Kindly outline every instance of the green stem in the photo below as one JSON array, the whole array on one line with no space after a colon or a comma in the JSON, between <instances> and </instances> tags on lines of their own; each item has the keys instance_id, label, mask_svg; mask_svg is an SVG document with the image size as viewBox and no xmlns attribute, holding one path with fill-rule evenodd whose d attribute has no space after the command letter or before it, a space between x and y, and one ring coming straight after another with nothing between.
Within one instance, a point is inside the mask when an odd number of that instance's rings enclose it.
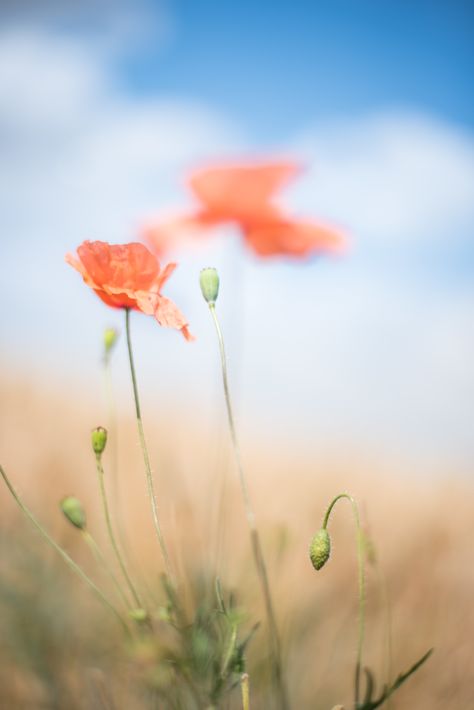
<instances>
[{"instance_id":1,"label":"green stem","mask_svg":"<svg viewBox=\"0 0 474 710\"><path fill-rule=\"evenodd\" d=\"M87 529L83 529L81 532L86 543L91 550L96 561L100 567L104 569L112 581L119 596L127 609L130 609L130 604L112 569L110 567L98 544L95 539Z\"/></svg>"},{"instance_id":2,"label":"green stem","mask_svg":"<svg viewBox=\"0 0 474 710\"><path fill-rule=\"evenodd\" d=\"M114 615L120 623L128 636L130 631L121 615L103 593L82 569L54 539L49 534L21 499L8 478L2 466L0 466L0 473L7 487L21 510L24 514L37 529L50 546L59 554L67 565L87 585L95 595Z\"/></svg>"},{"instance_id":3,"label":"green stem","mask_svg":"<svg viewBox=\"0 0 474 710\"><path fill-rule=\"evenodd\" d=\"M148 494L150 501L154 526L161 549L164 561L167 576L171 584L175 586L171 568L170 559L160 526L157 503L154 488L153 476L143 427L136 375L133 356L130 332L130 309L125 309L126 319L126 335L131 375L133 388L136 416L140 443L145 466Z\"/></svg>"},{"instance_id":4,"label":"green stem","mask_svg":"<svg viewBox=\"0 0 474 710\"><path fill-rule=\"evenodd\" d=\"M118 455L118 437L117 414L113 388L111 362L111 352L105 352L103 360L103 368L104 386L107 409L108 425L108 444L111 460L111 470L112 506L115 511L115 517L118 530L118 535L122 548L126 550L124 528L122 510L122 500L120 483L119 478Z\"/></svg>"},{"instance_id":5,"label":"green stem","mask_svg":"<svg viewBox=\"0 0 474 710\"><path fill-rule=\"evenodd\" d=\"M250 710L249 686L249 677L247 673L243 673L241 677L240 682L241 688L242 702L242 706L243 710Z\"/></svg>"},{"instance_id":6,"label":"green stem","mask_svg":"<svg viewBox=\"0 0 474 710\"><path fill-rule=\"evenodd\" d=\"M271 639L275 679L279 694L280 706L283 710L288 710L289 704L283 673L281 654L281 644L273 604L266 566L259 534L246 480L236 430L228 380L227 363L223 336L217 316L214 302L209 302L209 309L213 319L218 339L221 363L223 383L229 429L236 462L245 511L250 531L252 550L264 600Z\"/></svg>"},{"instance_id":7,"label":"green stem","mask_svg":"<svg viewBox=\"0 0 474 710\"><path fill-rule=\"evenodd\" d=\"M322 528L326 529L332 511L336 503L341 499L345 498L350 502L355 520L357 533L358 582L359 611L358 620L358 635L357 652L354 687L355 707L357 708L359 704L360 692L360 683L362 664L362 655L365 630L366 579L365 578L365 568L364 559L365 555L363 535L360 523L359 511L355 499L347 493L342 493L335 497L327 509L323 522Z\"/></svg>"},{"instance_id":8,"label":"green stem","mask_svg":"<svg viewBox=\"0 0 474 710\"><path fill-rule=\"evenodd\" d=\"M96 464L101 497L106 525L110 541L124 578L127 584L134 602L138 607L143 608L143 603L133 583L129 574L124 560L114 534L107 498L104 479L104 471L101 459L101 454L96 454Z\"/></svg>"}]
</instances>

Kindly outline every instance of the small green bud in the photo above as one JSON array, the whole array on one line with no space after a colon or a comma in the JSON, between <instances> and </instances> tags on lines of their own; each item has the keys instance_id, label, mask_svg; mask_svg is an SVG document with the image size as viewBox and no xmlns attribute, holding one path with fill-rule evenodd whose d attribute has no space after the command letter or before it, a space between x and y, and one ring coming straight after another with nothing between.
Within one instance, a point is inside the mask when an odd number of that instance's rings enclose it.
<instances>
[{"instance_id":1,"label":"small green bud","mask_svg":"<svg viewBox=\"0 0 474 710\"><path fill-rule=\"evenodd\" d=\"M60 507L63 513L70 523L79 529L84 530L86 526L86 517L85 512L80 501L73 496L67 496L60 501Z\"/></svg>"},{"instance_id":2,"label":"small green bud","mask_svg":"<svg viewBox=\"0 0 474 710\"><path fill-rule=\"evenodd\" d=\"M135 608L128 611L130 618L138 623L143 623L148 620L148 614L146 610L142 608Z\"/></svg>"},{"instance_id":3,"label":"small green bud","mask_svg":"<svg viewBox=\"0 0 474 710\"><path fill-rule=\"evenodd\" d=\"M165 606L161 606L158 608L157 617L160 621L167 622L171 622L171 607L169 604Z\"/></svg>"},{"instance_id":4,"label":"small green bud","mask_svg":"<svg viewBox=\"0 0 474 710\"><path fill-rule=\"evenodd\" d=\"M109 355L117 341L118 337L118 331L115 329L110 327L105 329L103 336L103 340L105 353L106 358Z\"/></svg>"},{"instance_id":5,"label":"small green bud","mask_svg":"<svg viewBox=\"0 0 474 710\"><path fill-rule=\"evenodd\" d=\"M309 553L310 553L310 558L313 565L316 570L320 570L329 559L331 546L329 534L326 528L321 528L315 535L311 541Z\"/></svg>"},{"instance_id":6,"label":"small green bud","mask_svg":"<svg viewBox=\"0 0 474 710\"><path fill-rule=\"evenodd\" d=\"M96 455L101 455L105 448L107 440L107 430L103 427L98 427L92 430L91 437L92 446L93 450Z\"/></svg>"},{"instance_id":7,"label":"small green bud","mask_svg":"<svg viewBox=\"0 0 474 710\"><path fill-rule=\"evenodd\" d=\"M219 277L216 269L209 267L200 271L200 285L203 296L207 303L214 304L217 299L219 290Z\"/></svg>"}]
</instances>

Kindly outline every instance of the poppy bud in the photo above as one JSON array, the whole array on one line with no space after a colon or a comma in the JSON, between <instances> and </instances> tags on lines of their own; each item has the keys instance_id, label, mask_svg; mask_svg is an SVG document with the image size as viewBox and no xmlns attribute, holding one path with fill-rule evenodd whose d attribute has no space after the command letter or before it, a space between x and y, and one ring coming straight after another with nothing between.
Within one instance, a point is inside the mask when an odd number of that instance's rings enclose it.
<instances>
[{"instance_id":1,"label":"poppy bud","mask_svg":"<svg viewBox=\"0 0 474 710\"><path fill-rule=\"evenodd\" d=\"M60 507L63 513L70 523L79 529L84 530L86 526L86 517L85 512L80 501L73 496L67 496L60 501Z\"/></svg>"},{"instance_id":2,"label":"poppy bud","mask_svg":"<svg viewBox=\"0 0 474 710\"><path fill-rule=\"evenodd\" d=\"M118 339L118 331L113 328L106 328L103 335L103 340L105 353L105 357L109 355Z\"/></svg>"},{"instance_id":3,"label":"poppy bud","mask_svg":"<svg viewBox=\"0 0 474 710\"><path fill-rule=\"evenodd\" d=\"M311 562L316 570L320 570L328 560L330 555L330 549L331 547L329 534L326 528L321 528L315 535L312 540L310 546L310 550L309 550Z\"/></svg>"},{"instance_id":4,"label":"poppy bud","mask_svg":"<svg viewBox=\"0 0 474 710\"><path fill-rule=\"evenodd\" d=\"M146 610L142 608L135 608L129 610L129 614L130 618L138 623L142 623L148 620L148 614Z\"/></svg>"},{"instance_id":5,"label":"poppy bud","mask_svg":"<svg viewBox=\"0 0 474 710\"><path fill-rule=\"evenodd\" d=\"M203 296L207 303L214 304L218 297L219 285L219 277L216 269L209 267L200 271L200 285Z\"/></svg>"},{"instance_id":6,"label":"poppy bud","mask_svg":"<svg viewBox=\"0 0 474 710\"><path fill-rule=\"evenodd\" d=\"M92 446L93 450L96 455L101 455L105 448L107 440L107 430L103 427L98 427L92 430L91 437Z\"/></svg>"}]
</instances>

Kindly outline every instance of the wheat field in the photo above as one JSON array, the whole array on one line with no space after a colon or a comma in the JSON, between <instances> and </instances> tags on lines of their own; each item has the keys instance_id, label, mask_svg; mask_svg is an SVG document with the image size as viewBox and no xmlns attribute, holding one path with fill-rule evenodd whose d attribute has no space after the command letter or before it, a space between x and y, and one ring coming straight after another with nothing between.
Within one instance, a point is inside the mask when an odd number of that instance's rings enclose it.
<instances>
[{"instance_id":1,"label":"wheat field","mask_svg":"<svg viewBox=\"0 0 474 710\"><path fill-rule=\"evenodd\" d=\"M308 545L332 496L347 490L359 501L364 529L374 545L375 561L368 566L367 621L364 661L374 672L379 683L410 667L428 648L435 647L433 657L392 697L391 710L455 710L474 707L474 591L472 485L468 478L448 470L436 477L347 457L343 451L324 459L315 451L298 449L293 441L285 442L285 451L246 440L243 451L269 571L282 639L285 670L292 706L300 710L329 710L338 703L350 708L357 627L357 573L353 523L349 508L341 504L329 525L334 546L329 564L316 573L308 559ZM0 619L0 707L6 710L42 708L72 709L169 707L152 692L164 679L154 650L145 643L125 650L114 622L23 517L3 486L1 496ZM213 581L218 575L225 587L234 590L248 630L264 616L225 426L212 439L207 428L171 406L165 417L163 402L154 411L148 402L144 413L164 529L190 614L200 593L212 600ZM75 530L68 526L57 505L65 494L75 494L85 503L90 529L107 550L89 442L89 431L98 423L99 403L72 384L67 390L4 370L0 384L0 460L29 506L66 549L105 588L108 583ZM148 599L160 605L162 562L151 522L135 425L131 413L118 419L117 515L129 564ZM251 708L272 708L267 686L265 623L261 624L248 646ZM241 708L239 692L230 693L227 708ZM111 448L104 457L106 473L111 467Z\"/></svg>"}]
</instances>

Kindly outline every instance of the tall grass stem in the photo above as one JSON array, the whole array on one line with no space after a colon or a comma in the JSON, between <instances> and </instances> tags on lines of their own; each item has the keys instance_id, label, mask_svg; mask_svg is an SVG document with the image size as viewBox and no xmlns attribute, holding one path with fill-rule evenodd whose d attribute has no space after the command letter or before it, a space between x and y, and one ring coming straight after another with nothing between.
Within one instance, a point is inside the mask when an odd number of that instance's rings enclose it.
<instances>
[{"instance_id":1,"label":"tall grass stem","mask_svg":"<svg viewBox=\"0 0 474 710\"><path fill-rule=\"evenodd\" d=\"M243 710L250 710L249 683L249 677L247 673L243 673L240 680L242 700L242 706Z\"/></svg>"},{"instance_id":2,"label":"tall grass stem","mask_svg":"<svg viewBox=\"0 0 474 710\"><path fill-rule=\"evenodd\" d=\"M281 656L281 644L273 604L266 566L255 516L251 502L236 431L236 430L228 379L227 362L223 335L217 315L214 302L209 302L209 308L215 327L218 339L221 363L223 383L229 429L236 462L245 511L250 531L252 550L256 567L262 590L271 639L275 679L278 691L281 710L286 710L290 707L283 675L283 670Z\"/></svg>"}]
</instances>

